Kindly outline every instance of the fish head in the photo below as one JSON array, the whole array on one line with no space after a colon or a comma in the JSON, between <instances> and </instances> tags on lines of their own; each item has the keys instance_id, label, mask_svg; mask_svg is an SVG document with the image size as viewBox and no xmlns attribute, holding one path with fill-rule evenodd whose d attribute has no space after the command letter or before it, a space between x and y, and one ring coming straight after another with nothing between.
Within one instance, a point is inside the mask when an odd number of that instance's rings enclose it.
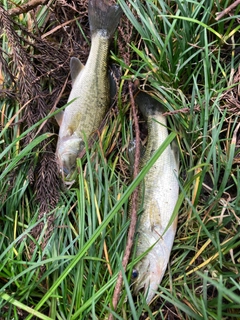
<instances>
[{"instance_id":1,"label":"fish head","mask_svg":"<svg viewBox=\"0 0 240 320\"><path fill-rule=\"evenodd\" d=\"M158 249L153 247L136 265L133 270L132 274L133 292L135 296L140 292L144 293L148 305L158 290L159 285L164 275L167 266L168 258L163 250L158 248Z\"/></svg>"},{"instance_id":2,"label":"fish head","mask_svg":"<svg viewBox=\"0 0 240 320\"><path fill-rule=\"evenodd\" d=\"M141 292L145 295L147 303L149 303L155 294L158 288L159 284L159 278L161 275L160 269L158 263L157 265L156 259L154 262L154 260L150 262L149 259L143 258L143 260L138 263L133 270L132 274L134 293L134 295L136 295L140 292Z\"/></svg>"},{"instance_id":3,"label":"fish head","mask_svg":"<svg viewBox=\"0 0 240 320\"><path fill-rule=\"evenodd\" d=\"M76 161L77 157L84 147L84 143L82 139L80 137L74 136L67 136L60 139L59 138L56 154L59 170L64 179L69 179L72 175L73 173L76 168Z\"/></svg>"}]
</instances>

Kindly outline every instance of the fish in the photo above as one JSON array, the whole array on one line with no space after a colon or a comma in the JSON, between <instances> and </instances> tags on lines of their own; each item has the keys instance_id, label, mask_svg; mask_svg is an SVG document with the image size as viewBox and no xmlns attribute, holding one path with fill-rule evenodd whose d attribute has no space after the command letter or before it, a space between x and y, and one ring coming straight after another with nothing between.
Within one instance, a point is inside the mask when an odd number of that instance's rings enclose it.
<instances>
[{"instance_id":1,"label":"fish","mask_svg":"<svg viewBox=\"0 0 240 320\"><path fill-rule=\"evenodd\" d=\"M179 190L178 178L179 170L179 157L177 145L174 142L167 147L146 175L144 181L144 187L140 185L139 202L139 207L143 197L143 209L138 226L136 231L137 235L136 258L148 251L144 257L135 265L132 273L133 283L133 292L135 296L140 292L144 293L148 305L155 295L161 282L166 270L174 240L177 227L177 217L175 217L173 222L170 224L173 212L178 198ZM148 140L145 153L140 163L141 168L145 165L151 157L154 152L158 149L168 136L167 123L166 117L162 115L164 111L162 104L145 92L140 92L137 96L136 101L137 105L147 122L148 132Z\"/></svg>"},{"instance_id":2,"label":"fish","mask_svg":"<svg viewBox=\"0 0 240 320\"><path fill-rule=\"evenodd\" d=\"M108 65L107 63L109 51L110 41L117 27L123 10L117 5L109 5L107 0L89 0L88 10L88 14L91 36L91 48L85 67L77 57L72 57L70 61L70 70L72 82L72 89L69 96L67 106L64 111L58 115L57 120L60 127L56 151L56 158L60 172L66 179L71 176L75 169L76 165L76 160L79 154L85 147L84 141L88 140L92 133L98 129L105 115L110 103L110 82L108 74Z\"/></svg>"}]
</instances>

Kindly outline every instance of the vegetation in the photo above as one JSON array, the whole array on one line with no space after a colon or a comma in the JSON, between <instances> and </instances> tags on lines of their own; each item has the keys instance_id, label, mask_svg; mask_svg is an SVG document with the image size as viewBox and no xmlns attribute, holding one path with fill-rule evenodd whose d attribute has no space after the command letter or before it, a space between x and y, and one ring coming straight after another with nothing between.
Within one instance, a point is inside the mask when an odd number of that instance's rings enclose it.
<instances>
[{"instance_id":1,"label":"vegetation","mask_svg":"<svg viewBox=\"0 0 240 320\"><path fill-rule=\"evenodd\" d=\"M121 263L126 245L129 222L129 198L159 154L155 155L137 178L132 181L129 166L128 146L135 133L127 85L130 80L140 83L140 88L148 87L163 104L168 115L169 130L175 132L180 152L179 199L175 210L179 212L178 228L168 268L154 301L148 306L143 296L133 297L131 293L131 273L135 263L134 252L123 277L124 282L118 307L113 313L117 319L239 319L240 309L240 245L239 226L240 222L239 119L239 25L238 6L217 21L217 13L230 6L232 2L213 0L204 1L118 0L125 14L112 47L111 60L122 73L118 83L118 99L109 113L98 140L91 146L86 143L86 153L78 162L78 172L75 183L61 189L54 157L57 130L54 120L54 106L64 107L70 88L66 80L70 55L78 55L85 62L88 54L89 33L87 21L87 0L61 1L61 6L53 1L20 14L12 11L15 5L4 0L0 12L1 38L0 111L0 319L72 319L107 319L112 303L112 299L118 273L123 270ZM146 138L145 127L141 125L141 138ZM24 2L19 0L15 4L21 7Z\"/></svg>"}]
</instances>

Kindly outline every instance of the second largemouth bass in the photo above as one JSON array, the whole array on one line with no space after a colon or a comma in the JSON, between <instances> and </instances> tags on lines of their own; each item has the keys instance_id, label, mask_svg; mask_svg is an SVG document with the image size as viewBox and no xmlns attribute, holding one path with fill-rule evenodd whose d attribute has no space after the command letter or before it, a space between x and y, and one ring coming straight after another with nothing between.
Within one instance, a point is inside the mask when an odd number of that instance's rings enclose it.
<instances>
[{"instance_id":1,"label":"second largemouth bass","mask_svg":"<svg viewBox=\"0 0 240 320\"><path fill-rule=\"evenodd\" d=\"M141 290L146 294L146 300L148 304L155 294L164 275L169 260L170 254L174 239L177 225L177 217L170 226L168 226L176 203L178 198L179 189L178 182L178 150L174 144L168 146L146 175L144 182L144 195L143 212L141 215L139 225L137 231L138 239L136 256L141 255L149 249L151 249L136 266L133 272L134 283L133 284L135 295ZM168 136L166 117L162 115L163 109L160 103L149 95L141 92L137 96L136 101L142 114L146 117L148 126L148 141L146 151L141 166L145 165L151 157L154 152L158 149Z\"/></svg>"},{"instance_id":2,"label":"second largemouth bass","mask_svg":"<svg viewBox=\"0 0 240 320\"><path fill-rule=\"evenodd\" d=\"M61 173L66 177L70 176L76 166L76 158L80 152L84 147L84 139L88 139L93 132L98 128L103 119L110 101L110 88L107 66L107 62L110 40L117 27L122 11L120 7L116 5L109 6L105 0L89 0L88 12L91 35L91 47L89 56L85 66L76 58L71 58L70 66L72 81L72 89L68 101L69 105L66 108L60 121L58 121L60 125L59 135L56 152L57 160Z\"/></svg>"}]
</instances>

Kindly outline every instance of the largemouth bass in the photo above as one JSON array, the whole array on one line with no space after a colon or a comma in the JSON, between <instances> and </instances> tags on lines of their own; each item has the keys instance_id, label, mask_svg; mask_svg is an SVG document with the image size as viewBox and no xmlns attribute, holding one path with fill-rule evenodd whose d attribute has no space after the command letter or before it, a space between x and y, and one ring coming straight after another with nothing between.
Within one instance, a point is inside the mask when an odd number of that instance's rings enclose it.
<instances>
[{"instance_id":1,"label":"largemouth bass","mask_svg":"<svg viewBox=\"0 0 240 320\"><path fill-rule=\"evenodd\" d=\"M110 87L107 66L107 62L110 40L117 27L122 11L120 7L116 5L109 6L105 0L89 0L88 12L91 35L91 47L89 56L85 66L76 58L72 58L70 62L70 66L72 81L72 89L68 101L70 103L66 108L62 116L62 119L58 120L60 127L56 153L58 163L60 171L66 177L70 176L76 166L76 159L78 155L84 148L84 139L88 140L90 136L99 126L104 117L110 101Z\"/></svg>"},{"instance_id":2,"label":"largemouth bass","mask_svg":"<svg viewBox=\"0 0 240 320\"><path fill-rule=\"evenodd\" d=\"M136 254L138 257L149 249L151 250L138 262L133 271L134 284L133 282L134 294L137 294L141 289L145 294L147 303L149 303L154 296L163 277L168 263L176 231L177 223L177 217L172 224L168 226L176 203L178 198L179 187L177 178L178 174L178 150L173 143L172 146L168 146L150 170L145 177L144 184L145 196L144 194L143 212L141 215L139 225L137 230L138 240ZM141 92L137 97L136 101L143 115L146 117L148 126L148 141L146 151L143 159L141 165L142 166L150 159L152 154L158 149L168 136L168 134L166 118L162 115L163 111L161 104L149 95Z\"/></svg>"}]
</instances>

